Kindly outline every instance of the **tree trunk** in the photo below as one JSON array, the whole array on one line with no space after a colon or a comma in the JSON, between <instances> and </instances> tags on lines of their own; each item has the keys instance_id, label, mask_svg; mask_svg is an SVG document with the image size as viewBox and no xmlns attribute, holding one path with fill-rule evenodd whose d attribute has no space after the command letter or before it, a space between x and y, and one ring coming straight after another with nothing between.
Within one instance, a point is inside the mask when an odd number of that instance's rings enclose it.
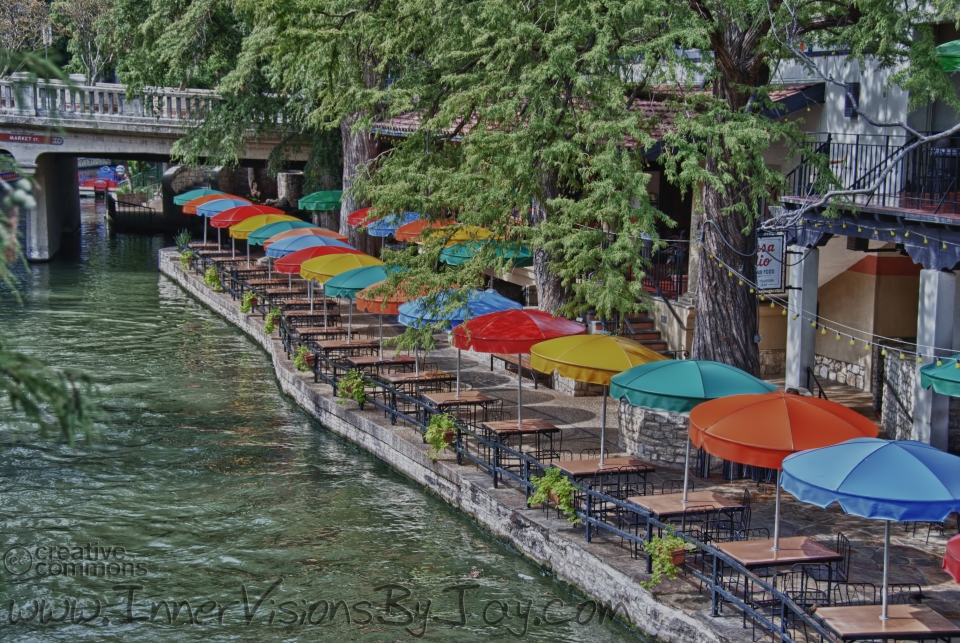
<instances>
[{"instance_id":1,"label":"tree trunk","mask_svg":"<svg viewBox=\"0 0 960 643\"><path fill-rule=\"evenodd\" d=\"M561 279L550 270L551 255L541 247L535 247L534 252L534 271L538 300L538 308L542 311L553 313L557 312L567 301L569 297L569 291L563 287ZM533 225L538 225L546 219L549 213L546 201L558 197L557 177L553 172L545 174L541 182L541 189L540 194L535 196L532 203L532 211Z\"/></svg>"},{"instance_id":2,"label":"tree trunk","mask_svg":"<svg viewBox=\"0 0 960 643\"><path fill-rule=\"evenodd\" d=\"M376 144L372 135L367 132L352 133L353 124L359 119L359 114L354 114L342 120L340 126L343 144L343 167L342 184L344 193L340 209L339 233L349 237L349 243L358 249L369 254L379 251L379 245L368 234L359 234L358 229L347 224L347 217L353 212L369 204L358 200L349 193L357 175L376 156Z\"/></svg>"}]
</instances>

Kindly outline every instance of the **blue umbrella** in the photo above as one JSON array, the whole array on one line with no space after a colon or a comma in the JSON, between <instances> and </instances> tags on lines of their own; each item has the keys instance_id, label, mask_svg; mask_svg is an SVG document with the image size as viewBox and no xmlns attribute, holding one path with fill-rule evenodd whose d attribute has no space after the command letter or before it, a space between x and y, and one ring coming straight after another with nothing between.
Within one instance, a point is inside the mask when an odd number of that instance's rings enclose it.
<instances>
[{"instance_id":1,"label":"blue umbrella","mask_svg":"<svg viewBox=\"0 0 960 643\"><path fill-rule=\"evenodd\" d=\"M887 619L887 576L890 521L912 521L939 522L944 520L954 511L960 511L960 458L918 441L889 441L873 438L858 438L832 446L797 453L784 458L781 486L800 500L825 508L836 501L846 513L868 518L885 520L885 539L882 618Z\"/></svg>"},{"instance_id":2,"label":"blue umbrella","mask_svg":"<svg viewBox=\"0 0 960 643\"><path fill-rule=\"evenodd\" d=\"M228 209L241 206L250 205L250 201L244 199L224 198L207 202L197 207L197 216L204 216L204 243L206 243L207 237L207 223L208 219ZM219 245L220 232L218 227L218 243Z\"/></svg>"},{"instance_id":3,"label":"blue umbrella","mask_svg":"<svg viewBox=\"0 0 960 643\"><path fill-rule=\"evenodd\" d=\"M353 248L350 245L334 238L314 236L299 236L295 237L290 237L270 244L266 251L267 256L273 258L280 258L297 251L310 247L331 246Z\"/></svg>"},{"instance_id":4,"label":"blue umbrella","mask_svg":"<svg viewBox=\"0 0 960 643\"><path fill-rule=\"evenodd\" d=\"M367 228L367 232L370 236L379 237L386 237L392 235L398 227L414 221L421 217L420 213L412 212L405 212L400 214L395 214L389 215L370 224Z\"/></svg>"},{"instance_id":5,"label":"blue umbrella","mask_svg":"<svg viewBox=\"0 0 960 643\"><path fill-rule=\"evenodd\" d=\"M463 323L466 319L490 313L511 309L522 309L521 305L498 294L492 290L483 291L473 290L469 291L467 304L449 311L448 301L454 291L446 290L433 297L420 298L400 305L398 319L401 324L419 329L434 323L447 322L450 328Z\"/></svg>"}]
</instances>

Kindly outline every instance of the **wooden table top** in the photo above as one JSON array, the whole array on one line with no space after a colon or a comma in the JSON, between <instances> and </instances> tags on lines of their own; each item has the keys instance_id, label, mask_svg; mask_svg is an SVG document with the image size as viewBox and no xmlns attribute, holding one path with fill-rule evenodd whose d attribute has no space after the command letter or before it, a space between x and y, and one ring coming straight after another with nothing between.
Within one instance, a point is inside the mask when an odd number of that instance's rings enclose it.
<instances>
[{"instance_id":1,"label":"wooden table top","mask_svg":"<svg viewBox=\"0 0 960 643\"><path fill-rule=\"evenodd\" d=\"M300 335L319 335L323 334L338 335L347 335L347 328L339 326L328 326L326 327L321 326L317 327L297 327L293 329Z\"/></svg>"},{"instance_id":2,"label":"wooden table top","mask_svg":"<svg viewBox=\"0 0 960 643\"><path fill-rule=\"evenodd\" d=\"M248 286L287 286L287 279L255 279L247 282Z\"/></svg>"},{"instance_id":3,"label":"wooden table top","mask_svg":"<svg viewBox=\"0 0 960 643\"><path fill-rule=\"evenodd\" d=\"M493 398L475 390L466 390L460 392L459 396L454 392L425 393L421 396L427 401L438 407L464 405L476 405L483 404L497 400L497 398Z\"/></svg>"},{"instance_id":4,"label":"wooden table top","mask_svg":"<svg viewBox=\"0 0 960 643\"><path fill-rule=\"evenodd\" d=\"M379 342L376 340L370 340L356 339L349 341L345 340L337 340L323 341L319 343L320 348L325 351L353 348L370 348L379 347Z\"/></svg>"},{"instance_id":5,"label":"wooden table top","mask_svg":"<svg viewBox=\"0 0 960 643\"><path fill-rule=\"evenodd\" d=\"M553 463L566 474L576 477L592 475L602 472L608 472L617 469L643 473L655 472L653 465L631 457L611 457L604 459L604 467L600 467L598 458L578 460L566 460Z\"/></svg>"},{"instance_id":6,"label":"wooden table top","mask_svg":"<svg viewBox=\"0 0 960 643\"><path fill-rule=\"evenodd\" d=\"M559 433L561 429L543 419L523 419L519 425L516 421L495 421L483 423L482 426L492 432L499 436L545 433Z\"/></svg>"},{"instance_id":7,"label":"wooden table top","mask_svg":"<svg viewBox=\"0 0 960 643\"><path fill-rule=\"evenodd\" d=\"M778 552L773 550L773 539L752 540L718 543L716 547L749 568L756 567L791 565L798 563L815 563L840 561L843 557L837 552L805 536L780 537Z\"/></svg>"},{"instance_id":8,"label":"wooden table top","mask_svg":"<svg viewBox=\"0 0 960 643\"><path fill-rule=\"evenodd\" d=\"M888 621L880 620L881 605L818 607L815 614L824 621L827 626L838 634L842 640L881 639L927 639L943 637L960 637L960 628L926 605L888 605Z\"/></svg>"},{"instance_id":9,"label":"wooden table top","mask_svg":"<svg viewBox=\"0 0 960 643\"><path fill-rule=\"evenodd\" d=\"M412 382L426 382L453 379L453 375L447 372L438 370L432 370L430 371L422 371L419 373L414 372L388 373L380 374L379 377L391 384L400 384Z\"/></svg>"},{"instance_id":10,"label":"wooden table top","mask_svg":"<svg viewBox=\"0 0 960 643\"><path fill-rule=\"evenodd\" d=\"M354 356L346 359L347 362L355 366L375 366L384 365L407 364L413 364L415 359L411 356L401 355L399 356Z\"/></svg>"},{"instance_id":11,"label":"wooden table top","mask_svg":"<svg viewBox=\"0 0 960 643\"><path fill-rule=\"evenodd\" d=\"M740 503L714 491L694 491L688 493L688 502L683 504L683 492L657 495L649 495L628 497L627 500L644 508L661 518L680 516L689 508L711 506L717 509L728 507L742 507Z\"/></svg>"}]
</instances>

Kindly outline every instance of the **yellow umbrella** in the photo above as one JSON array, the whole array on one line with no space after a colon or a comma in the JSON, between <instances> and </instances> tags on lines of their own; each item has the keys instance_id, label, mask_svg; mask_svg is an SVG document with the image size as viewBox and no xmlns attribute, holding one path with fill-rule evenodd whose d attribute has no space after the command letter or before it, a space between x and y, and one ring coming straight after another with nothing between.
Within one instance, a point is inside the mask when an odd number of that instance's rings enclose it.
<instances>
[{"instance_id":1,"label":"yellow umbrella","mask_svg":"<svg viewBox=\"0 0 960 643\"><path fill-rule=\"evenodd\" d=\"M531 349L530 363L533 370L548 373L555 370L562 376L589 383L604 385L601 419L601 435L600 466L603 466L607 392L612 377L626 370L642 364L668 359L632 340L608 335L595 334L570 336L553 339L534 345Z\"/></svg>"},{"instance_id":2,"label":"yellow umbrella","mask_svg":"<svg viewBox=\"0 0 960 643\"><path fill-rule=\"evenodd\" d=\"M366 254L337 254L321 256L302 262L300 273L301 277L308 280L311 313L313 308L313 279L323 284L333 277L347 271L363 267L383 265L382 261ZM324 324L326 328L326 296L324 291ZM351 301L351 314L352 312L352 299Z\"/></svg>"},{"instance_id":3,"label":"yellow umbrella","mask_svg":"<svg viewBox=\"0 0 960 643\"><path fill-rule=\"evenodd\" d=\"M484 228L472 225L464 225L454 232L446 243L448 246L458 243L486 239L493 237L493 233ZM436 234L442 237L442 231Z\"/></svg>"},{"instance_id":4,"label":"yellow umbrella","mask_svg":"<svg viewBox=\"0 0 960 643\"><path fill-rule=\"evenodd\" d=\"M261 227L278 222L294 220L299 221L296 217L280 214L261 214L246 219L229 227L229 234L231 238L232 253L235 257L235 240L240 239L247 240L250 234ZM247 263L250 264L250 248L248 242L247 247Z\"/></svg>"}]
</instances>

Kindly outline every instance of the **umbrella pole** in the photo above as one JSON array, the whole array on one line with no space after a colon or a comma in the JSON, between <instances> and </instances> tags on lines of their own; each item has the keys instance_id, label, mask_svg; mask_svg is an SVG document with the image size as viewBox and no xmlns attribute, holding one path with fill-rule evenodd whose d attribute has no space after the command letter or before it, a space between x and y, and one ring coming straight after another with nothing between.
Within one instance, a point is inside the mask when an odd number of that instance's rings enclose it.
<instances>
[{"instance_id":1,"label":"umbrella pole","mask_svg":"<svg viewBox=\"0 0 960 643\"><path fill-rule=\"evenodd\" d=\"M249 268L250 264L250 245L248 240L247 239L246 244L247 265Z\"/></svg>"},{"instance_id":2,"label":"umbrella pole","mask_svg":"<svg viewBox=\"0 0 960 643\"><path fill-rule=\"evenodd\" d=\"M458 347L457 352L457 362L456 385L456 396L459 397L460 393L460 380L461 358L461 351Z\"/></svg>"},{"instance_id":3,"label":"umbrella pole","mask_svg":"<svg viewBox=\"0 0 960 643\"><path fill-rule=\"evenodd\" d=\"M310 313L313 314L313 284L312 280L308 282L308 293L310 308Z\"/></svg>"},{"instance_id":4,"label":"umbrella pole","mask_svg":"<svg viewBox=\"0 0 960 643\"><path fill-rule=\"evenodd\" d=\"M288 289L292 289L292 273L291 273L289 274L288 275Z\"/></svg>"},{"instance_id":5,"label":"umbrella pole","mask_svg":"<svg viewBox=\"0 0 960 643\"><path fill-rule=\"evenodd\" d=\"M418 348L418 344L415 344L415 352L414 356L415 360L415 372L416 376L419 376L419 365Z\"/></svg>"},{"instance_id":6,"label":"umbrella pole","mask_svg":"<svg viewBox=\"0 0 960 643\"><path fill-rule=\"evenodd\" d=\"M352 329L352 316L353 302L352 298L348 298L349 303L348 322L348 333L347 342L349 345L351 341Z\"/></svg>"},{"instance_id":7,"label":"umbrella pole","mask_svg":"<svg viewBox=\"0 0 960 643\"><path fill-rule=\"evenodd\" d=\"M208 228L207 223L207 217L204 216L204 244L208 243L207 242L207 232Z\"/></svg>"},{"instance_id":8,"label":"umbrella pole","mask_svg":"<svg viewBox=\"0 0 960 643\"><path fill-rule=\"evenodd\" d=\"M221 232L221 228L217 228L218 244L218 250L222 250Z\"/></svg>"},{"instance_id":9,"label":"umbrella pole","mask_svg":"<svg viewBox=\"0 0 960 643\"><path fill-rule=\"evenodd\" d=\"M688 502L689 473L690 458L691 442L688 436L686 443L685 465L684 476L683 497L681 502L686 503Z\"/></svg>"},{"instance_id":10,"label":"umbrella pole","mask_svg":"<svg viewBox=\"0 0 960 643\"><path fill-rule=\"evenodd\" d=\"M379 357L382 361L383 357L383 334L382 313L378 315L379 320L378 324L379 328Z\"/></svg>"},{"instance_id":11,"label":"umbrella pole","mask_svg":"<svg viewBox=\"0 0 960 643\"><path fill-rule=\"evenodd\" d=\"M607 385L604 385L602 394L603 396L601 418L601 433L600 456L599 466L604 467L604 456L605 448L604 450L606 416L607 396Z\"/></svg>"},{"instance_id":12,"label":"umbrella pole","mask_svg":"<svg viewBox=\"0 0 960 643\"><path fill-rule=\"evenodd\" d=\"M231 237L231 244L232 258L235 258L235 238Z\"/></svg>"},{"instance_id":13,"label":"umbrella pole","mask_svg":"<svg viewBox=\"0 0 960 643\"><path fill-rule=\"evenodd\" d=\"M885 519L884 540L883 578L882 583L882 610L880 620L889 620L888 611L888 579L889 557L890 529L890 521Z\"/></svg>"},{"instance_id":14,"label":"umbrella pole","mask_svg":"<svg viewBox=\"0 0 960 643\"><path fill-rule=\"evenodd\" d=\"M327 319L327 299L325 291L325 283L323 286L323 302L324 322L324 326L325 330L328 326Z\"/></svg>"},{"instance_id":15,"label":"umbrella pole","mask_svg":"<svg viewBox=\"0 0 960 643\"><path fill-rule=\"evenodd\" d=\"M271 262L269 257L267 257L268 271L268 280L273 278L272 277L272 262Z\"/></svg>"},{"instance_id":16,"label":"umbrella pole","mask_svg":"<svg viewBox=\"0 0 960 643\"><path fill-rule=\"evenodd\" d=\"M521 418L522 412L522 377L521 354L517 354L518 376L518 386L517 390L518 400L518 410L517 425L518 427L522 426L522 422Z\"/></svg>"},{"instance_id":17,"label":"umbrella pole","mask_svg":"<svg viewBox=\"0 0 960 643\"><path fill-rule=\"evenodd\" d=\"M780 479L781 473L778 469L776 484L775 507L775 517L774 536L773 551L780 551L779 543L780 533L780 516L781 510L780 508L781 502Z\"/></svg>"}]
</instances>

